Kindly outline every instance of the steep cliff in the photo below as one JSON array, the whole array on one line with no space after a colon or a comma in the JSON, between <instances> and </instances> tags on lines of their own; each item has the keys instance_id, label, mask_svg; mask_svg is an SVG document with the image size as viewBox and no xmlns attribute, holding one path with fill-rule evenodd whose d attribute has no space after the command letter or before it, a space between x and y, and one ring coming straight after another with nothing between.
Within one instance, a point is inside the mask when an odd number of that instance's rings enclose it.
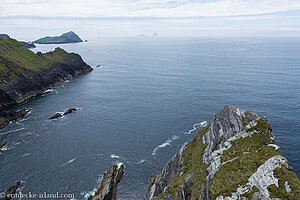
<instances>
[{"instance_id":1,"label":"steep cliff","mask_svg":"<svg viewBox=\"0 0 300 200\"><path fill-rule=\"evenodd\" d=\"M24 45L13 39L6 39L0 38L0 107L7 106L13 104L19 103L27 99L48 89L58 85L74 76L91 71L92 71L92 68L86 64L78 54L68 53L60 48L56 48L53 52L49 52L44 54L40 52L36 54L29 50Z\"/></svg>"},{"instance_id":2,"label":"steep cliff","mask_svg":"<svg viewBox=\"0 0 300 200\"><path fill-rule=\"evenodd\" d=\"M271 132L273 130L265 117L258 117L254 111L248 111L232 106L225 106L223 110L215 116L215 119L205 127L201 129L193 139L184 145L166 165L159 176L151 177L148 199L179 199L183 200L196 199L207 200L211 199L224 200L251 199L300 199L300 181L293 172L286 159L284 158L280 149L275 142L275 138Z\"/></svg>"}]
</instances>

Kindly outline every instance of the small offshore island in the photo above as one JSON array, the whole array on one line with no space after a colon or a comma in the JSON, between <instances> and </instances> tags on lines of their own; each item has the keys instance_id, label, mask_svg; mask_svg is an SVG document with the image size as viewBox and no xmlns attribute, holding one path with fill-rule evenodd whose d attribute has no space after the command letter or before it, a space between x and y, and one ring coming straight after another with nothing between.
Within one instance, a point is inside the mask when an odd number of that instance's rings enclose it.
<instances>
[{"instance_id":1,"label":"small offshore island","mask_svg":"<svg viewBox=\"0 0 300 200\"><path fill-rule=\"evenodd\" d=\"M68 31L70 32L64 33L60 36L47 36L39 39L35 41L34 42L34 43L41 44L59 44L72 43L76 43L83 42L77 34L72 31Z\"/></svg>"}]
</instances>

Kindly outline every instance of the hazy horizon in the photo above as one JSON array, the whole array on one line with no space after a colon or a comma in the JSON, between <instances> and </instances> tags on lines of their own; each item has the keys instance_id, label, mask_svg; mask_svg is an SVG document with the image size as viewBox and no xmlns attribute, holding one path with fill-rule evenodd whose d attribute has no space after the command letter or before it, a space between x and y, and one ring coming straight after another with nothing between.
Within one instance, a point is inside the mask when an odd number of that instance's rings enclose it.
<instances>
[{"instance_id":1,"label":"hazy horizon","mask_svg":"<svg viewBox=\"0 0 300 200\"><path fill-rule=\"evenodd\" d=\"M163 0L156 0L152 1L146 0L118 0L114 1L104 0L99 1L91 0L86 1L56 0L49 1L41 0L2 0L0 7L0 13L1 33L7 33L12 37L21 40L25 40L32 41L44 36L53 35L59 35L67 31L72 30L78 34L81 38L91 40L101 37L130 37L142 34L150 36L155 32L164 37L268 37L299 37L300 33L300 1L296 0L279 1L279 0L207 0L200 1L188 0L169 1Z\"/></svg>"}]
</instances>

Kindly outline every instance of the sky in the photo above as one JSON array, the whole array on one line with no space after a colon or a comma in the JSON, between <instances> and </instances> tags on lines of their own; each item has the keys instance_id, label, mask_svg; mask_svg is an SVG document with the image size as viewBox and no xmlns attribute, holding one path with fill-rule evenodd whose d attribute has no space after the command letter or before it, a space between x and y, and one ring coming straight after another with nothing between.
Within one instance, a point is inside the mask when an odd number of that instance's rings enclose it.
<instances>
[{"instance_id":1,"label":"sky","mask_svg":"<svg viewBox=\"0 0 300 200\"><path fill-rule=\"evenodd\" d=\"M15 38L21 40L32 41L47 35L59 35L64 32L73 30L84 39L95 39L105 37L136 37L142 34L151 37L153 33L157 33L161 37L261 37L300 37L300 0L79 0L0 0L0 33L6 33Z\"/></svg>"}]
</instances>

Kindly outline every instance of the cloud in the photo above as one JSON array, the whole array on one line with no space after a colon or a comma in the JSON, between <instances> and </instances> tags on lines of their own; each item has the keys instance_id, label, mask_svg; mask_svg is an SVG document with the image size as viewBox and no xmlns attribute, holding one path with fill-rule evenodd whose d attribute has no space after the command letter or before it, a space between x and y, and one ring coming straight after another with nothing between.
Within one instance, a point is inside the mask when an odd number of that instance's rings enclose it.
<instances>
[{"instance_id":1,"label":"cloud","mask_svg":"<svg viewBox=\"0 0 300 200\"><path fill-rule=\"evenodd\" d=\"M84 1L74 0L3 0L0 5L1 17L16 17L20 16L29 17L74 17L78 18L99 17L136 18L142 17L161 18L175 18L198 17L222 17L245 15L254 15L279 12L300 9L300 1L298 0L243 0L223 0L209 1L205 0L201 1L187 0L179 0L175 1L165 0L99 0L86 0Z\"/></svg>"}]
</instances>

